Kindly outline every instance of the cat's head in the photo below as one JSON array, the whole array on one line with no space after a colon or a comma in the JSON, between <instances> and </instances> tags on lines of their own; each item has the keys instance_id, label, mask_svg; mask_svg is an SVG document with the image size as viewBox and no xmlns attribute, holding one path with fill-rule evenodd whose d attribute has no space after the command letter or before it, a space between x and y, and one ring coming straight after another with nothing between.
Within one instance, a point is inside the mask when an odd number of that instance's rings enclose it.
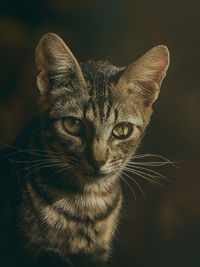
<instances>
[{"instance_id":1,"label":"cat's head","mask_svg":"<svg viewBox=\"0 0 200 267\"><path fill-rule=\"evenodd\" d=\"M150 50L136 61L125 68L118 68L106 62L90 62L79 64L65 43L55 34L48 32L40 41L36 49L36 62L39 73L37 80L37 84L40 92L40 105L45 106L44 138L48 149L59 153L58 156L64 165L69 166L69 171L75 175L85 178L98 178L106 175L119 174L124 165L135 152L140 142L145 129L149 122L152 111L152 105L158 96L162 81L165 76L169 63L169 53L167 47L162 45L157 46Z\"/></svg>"}]
</instances>

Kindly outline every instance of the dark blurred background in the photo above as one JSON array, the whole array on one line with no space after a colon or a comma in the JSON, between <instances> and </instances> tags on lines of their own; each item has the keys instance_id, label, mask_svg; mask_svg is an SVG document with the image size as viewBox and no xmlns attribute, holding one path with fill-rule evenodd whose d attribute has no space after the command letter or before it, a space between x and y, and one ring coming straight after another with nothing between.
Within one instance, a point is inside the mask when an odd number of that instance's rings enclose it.
<instances>
[{"instance_id":1,"label":"dark blurred background","mask_svg":"<svg viewBox=\"0 0 200 267\"><path fill-rule=\"evenodd\" d=\"M43 34L50 31L59 34L65 41L79 61L91 59L98 60L107 59L117 65L124 66L130 63L149 49L158 44L167 44L171 54L171 64L166 78L163 83L159 99L154 106L155 111L143 142L139 150L140 153L154 153L162 155L176 162L177 168L169 166L158 169L172 181L165 184L165 188L152 185L137 177L137 182L141 185L146 195L146 200L134 184L131 185L136 192L136 202L130 189L125 189L125 200L120 222L119 231L115 239L111 266L142 267L200 266L199 254L200 250L200 159L199 155L200 145L200 88L199 84L200 70L200 2L196 0L176 0L172 1L144 0L42 0L24 0L18 1L2 0L0 6L0 141L10 144L23 128L37 113L36 104L37 93L36 82L36 70L34 62L34 50L37 43Z\"/></svg>"}]
</instances>

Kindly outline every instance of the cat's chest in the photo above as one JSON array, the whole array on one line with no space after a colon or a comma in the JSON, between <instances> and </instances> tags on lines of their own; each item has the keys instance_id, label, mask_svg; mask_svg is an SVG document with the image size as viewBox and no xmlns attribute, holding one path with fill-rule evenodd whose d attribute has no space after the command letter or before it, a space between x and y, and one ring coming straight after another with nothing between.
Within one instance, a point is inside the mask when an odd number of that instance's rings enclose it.
<instances>
[{"instance_id":1,"label":"cat's chest","mask_svg":"<svg viewBox=\"0 0 200 267\"><path fill-rule=\"evenodd\" d=\"M57 200L50 204L46 202L28 185L32 208L36 210L36 215L32 214L26 217L25 221L30 221L29 225L31 226L31 236L28 228L26 233L32 241L42 245L42 247L51 248L55 248L59 251L63 251L64 247L72 253L77 253L83 249L86 253L94 251L101 246L108 250L112 233L117 221L117 217L121 204L121 192L119 191L111 192L107 194L87 194L67 195Z\"/></svg>"},{"instance_id":2,"label":"cat's chest","mask_svg":"<svg viewBox=\"0 0 200 267\"><path fill-rule=\"evenodd\" d=\"M94 208L90 208L86 206L85 210L81 211L79 210L75 213L68 213L68 209L61 209L55 211L55 209L51 207L44 207L43 212L44 217L46 222L49 226L48 237L50 247L54 246L62 248L67 244L68 250L72 253L77 253L81 251L88 253L94 252L98 248L103 247L109 249L110 240L111 238L112 232L115 227L117 218L118 211L120 207L120 202L113 211L106 215L105 206L106 204L101 203L100 208L97 204ZM102 210L100 213L97 209ZM50 229L54 229L53 231Z\"/></svg>"},{"instance_id":3,"label":"cat's chest","mask_svg":"<svg viewBox=\"0 0 200 267\"><path fill-rule=\"evenodd\" d=\"M69 195L57 201L56 201L52 204L52 208L58 212L58 213L62 214L67 217L66 218L70 219L70 218L75 220L76 221L86 222L91 223L95 221L102 220L103 220L103 218L108 216L112 209L114 209L120 196L120 192L112 192L105 194L93 194L95 193L80 195Z\"/></svg>"}]
</instances>

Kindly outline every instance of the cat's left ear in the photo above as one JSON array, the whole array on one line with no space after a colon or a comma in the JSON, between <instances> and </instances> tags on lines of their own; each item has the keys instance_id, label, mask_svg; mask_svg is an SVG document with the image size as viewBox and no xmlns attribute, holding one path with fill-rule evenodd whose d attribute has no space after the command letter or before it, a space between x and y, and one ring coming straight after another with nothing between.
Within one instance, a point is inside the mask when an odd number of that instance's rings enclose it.
<instances>
[{"instance_id":1,"label":"cat's left ear","mask_svg":"<svg viewBox=\"0 0 200 267\"><path fill-rule=\"evenodd\" d=\"M140 95L143 102L144 102L145 106L149 106L153 104L153 103L157 98L160 90L161 84L166 74L169 64L169 52L167 47L163 45L158 45L150 50L133 63L128 66L124 71L118 83L120 87L123 87L123 92L124 90L130 95L135 93Z\"/></svg>"},{"instance_id":2,"label":"cat's left ear","mask_svg":"<svg viewBox=\"0 0 200 267\"><path fill-rule=\"evenodd\" d=\"M35 60L39 74L37 78L37 85L40 92L43 96L47 94L49 90L54 87L58 87L64 84L65 85L69 84L73 86L73 83L78 83L83 85L85 82L84 78L79 65L77 61L70 50L59 36L53 33L46 33L41 39L38 44L36 48Z\"/></svg>"}]
</instances>

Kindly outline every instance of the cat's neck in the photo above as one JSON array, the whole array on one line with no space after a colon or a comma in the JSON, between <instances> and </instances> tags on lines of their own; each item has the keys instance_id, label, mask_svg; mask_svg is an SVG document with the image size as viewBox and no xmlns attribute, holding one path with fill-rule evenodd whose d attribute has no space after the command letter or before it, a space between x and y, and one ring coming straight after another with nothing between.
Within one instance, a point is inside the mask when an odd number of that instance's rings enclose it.
<instances>
[{"instance_id":1,"label":"cat's neck","mask_svg":"<svg viewBox=\"0 0 200 267\"><path fill-rule=\"evenodd\" d=\"M41 193L41 197L45 197L48 202L54 202L62 198L66 198L66 196L70 196L73 197L73 196L82 198L85 196L92 195L90 196L105 195L110 194L114 191L117 190L116 191L120 190L120 184L118 178L114 175L108 177L108 176L102 178L94 181L95 182L89 183L84 182L81 186L80 183L74 184L76 183L73 184L67 181L67 177L65 177L65 182L64 180L62 184L61 181L64 177L55 177L59 180L58 184L54 179L54 182L49 182L48 179L49 177L35 175L37 176L33 177L30 181L30 184L33 186L35 191Z\"/></svg>"}]
</instances>

